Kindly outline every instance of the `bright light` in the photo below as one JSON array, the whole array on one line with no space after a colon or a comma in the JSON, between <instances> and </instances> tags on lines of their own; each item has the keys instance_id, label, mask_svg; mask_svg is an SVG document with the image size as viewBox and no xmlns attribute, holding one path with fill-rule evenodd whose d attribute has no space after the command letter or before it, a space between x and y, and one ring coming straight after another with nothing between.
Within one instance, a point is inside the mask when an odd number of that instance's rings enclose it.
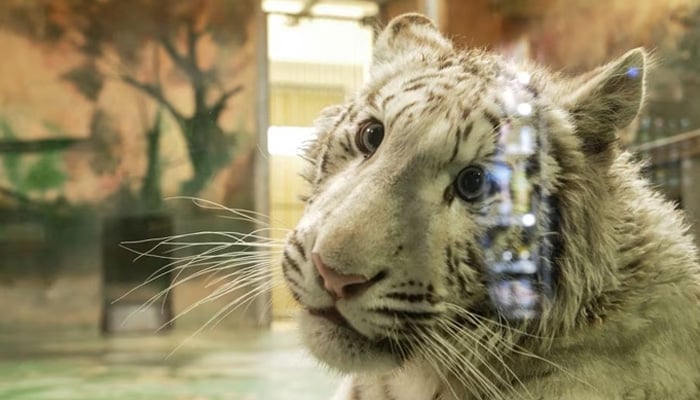
<instances>
[{"instance_id":1,"label":"bright light","mask_svg":"<svg viewBox=\"0 0 700 400\"><path fill-rule=\"evenodd\" d=\"M302 147L309 141L314 139L316 135L314 128L308 127L276 126L270 126L268 130L268 152L273 155L295 156L299 155Z\"/></svg>"},{"instance_id":2,"label":"bright light","mask_svg":"<svg viewBox=\"0 0 700 400\"><path fill-rule=\"evenodd\" d=\"M532 105L529 103L520 103L517 107L517 111L520 115L527 116L531 114L532 112Z\"/></svg>"},{"instance_id":3,"label":"bright light","mask_svg":"<svg viewBox=\"0 0 700 400\"><path fill-rule=\"evenodd\" d=\"M503 99L505 103L505 105L508 109L512 109L515 103L515 96L513 92L510 88L506 88L503 93Z\"/></svg>"},{"instance_id":4,"label":"bright light","mask_svg":"<svg viewBox=\"0 0 700 400\"><path fill-rule=\"evenodd\" d=\"M510 261L512 258L512 253L510 251L506 251L502 253L502 260L506 261Z\"/></svg>"},{"instance_id":5,"label":"bright light","mask_svg":"<svg viewBox=\"0 0 700 400\"><path fill-rule=\"evenodd\" d=\"M521 127L520 132L520 145L522 152L527 153L532 153L534 150L533 135L534 137L534 130L530 125L526 125Z\"/></svg>"},{"instance_id":6,"label":"bright light","mask_svg":"<svg viewBox=\"0 0 700 400\"><path fill-rule=\"evenodd\" d=\"M527 227L533 226L535 224L536 220L535 216L532 214L528 214L530 213L523 215L522 220L523 225Z\"/></svg>"},{"instance_id":7,"label":"bright light","mask_svg":"<svg viewBox=\"0 0 700 400\"><path fill-rule=\"evenodd\" d=\"M300 12L303 7L303 3L297 1L283 0L267 0L262 2L262 7L265 12L270 13L284 13L295 14Z\"/></svg>"},{"instance_id":8,"label":"bright light","mask_svg":"<svg viewBox=\"0 0 700 400\"><path fill-rule=\"evenodd\" d=\"M368 3L364 4L360 3L358 4L316 4L312 9L312 14L320 16L333 16L360 19L368 15L373 15L378 12L378 8L376 4L372 3Z\"/></svg>"},{"instance_id":9,"label":"bright light","mask_svg":"<svg viewBox=\"0 0 700 400\"><path fill-rule=\"evenodd\" d=\"M342 21L326 19L301 19L298 24L290 25L288 16L271 14L268 18L268 58L273 62L281 61L308 64L359 65L369 64L372 54L373 32L370 27L361 25L354 21ZM308 73L311 75L313 70Z\"/></svg>"},{"instance_id":10,"label":"bright light","mask_svg":"<svg viewBox=\"0 0 700 400\"><path fill-rule=\"evenodd\" d=\"M531 78L530 74L526 72L519 72L517 75L517 79L521 84L526 85L530 82L530 78Z\"/></svg>"}]
</instances>

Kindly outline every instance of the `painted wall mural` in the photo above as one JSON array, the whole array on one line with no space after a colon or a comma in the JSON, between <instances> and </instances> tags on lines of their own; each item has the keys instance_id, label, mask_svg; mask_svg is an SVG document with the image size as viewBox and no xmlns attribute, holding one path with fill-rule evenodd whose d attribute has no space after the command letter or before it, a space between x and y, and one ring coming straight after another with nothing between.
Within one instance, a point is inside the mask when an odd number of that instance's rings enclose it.
<instances>
[{"instance_id":1,"label":"painted wall mural","mask_svg":"<svg viewBox=\"0 0 700 400\"><path fill-rule=\"evenodd\" d=\"M165 231L176 233L209 219L189 201L164 201L171 196L196 196L235 207L253 208L251 185L256 133L255 118L255 20L258 2L253 0L133 0L10 0L0 3L0 48L4 54L0 69L0 305L18 301L22 290L44 305L3 319L0 325L21 321L31 325L42 318L49 323L61 314L55 312L71 303L77 319L87 326L96 326L103 298L104 270L102 239L119 240L135 239L104 231L122 218L165 219L170 226ZM229 223L230 230L247 230L245 224ZM70 278L78 290L68 291ZM47 301L47 293L55 293L57 297ZM71 297L82 296L82 303Z\"/></svg>"}]
</instances>

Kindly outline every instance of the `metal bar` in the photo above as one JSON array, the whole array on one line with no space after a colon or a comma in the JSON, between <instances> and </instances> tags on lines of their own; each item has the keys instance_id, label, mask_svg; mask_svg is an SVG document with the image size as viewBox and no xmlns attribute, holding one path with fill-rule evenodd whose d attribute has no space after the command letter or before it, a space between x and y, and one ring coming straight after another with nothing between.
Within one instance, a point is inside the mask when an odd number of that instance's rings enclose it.
<instances>
[{"instance_id":1,"label":"metal bar","mask_svg":"<svg viewBox=\"0 0 700 400\"><path fill-rule=\"evenodd\" d=\"M264 215L269 215L270 211L269 202L269 159L267 134L269 125L269 70L267 24L267 15L259 4L256 14L256 101L255 105L256 113L256 122L258 150L254 159L254 189L255 211ZM254 299L254 305L256 316L256 324L261 327L269 327L272 321L272 315L269 305L271 301L271 291L264 291ZM271 285L272 276L269 270L270 274L262 285ZM257 234L265 237L268 231L262 230ZM268 251L266 248L259 251ZM256 228L263 228L261 225Z\"/></svg>"},{"instance_id":2,"label":"metal bar","mask_svg":"<svg viewBox=\"0 0 700 400\"><path fill-rule=\"evenodd\" d=\"M635 146L631 146L630 150L635 152L644 151L649 151L657 148L666 146L694 139L700 137L700 129L698 129L664 138L655 140L651 142L645 143Z\"/></svg>"},{"instance_id":3,"label":"metal bar","mask_svg":"<svg viewBox=\"0 0 700 400\"><path fill-rule=\"evenodd\" d=\"M377 15L371 15L363 16L358 18L354 17L346 17L334 15L321 15L313 14L303 15L292 13L288 13L276 11L270 11L265 13L268 15L280 15L288 17L295 20L304 19L321 19L341 21L357 22L366 25L371 25L371 21L375 19Z\"/></svg>"}]
</instances>

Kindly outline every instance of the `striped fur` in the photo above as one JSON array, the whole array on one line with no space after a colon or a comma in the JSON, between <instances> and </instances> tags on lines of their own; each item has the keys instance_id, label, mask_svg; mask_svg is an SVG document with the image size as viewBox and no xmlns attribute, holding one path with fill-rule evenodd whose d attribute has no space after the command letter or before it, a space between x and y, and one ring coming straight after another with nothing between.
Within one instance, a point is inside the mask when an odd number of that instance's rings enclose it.
<instances>
[{"instance_id":1,"label":"striped fur","mask_svg":"<svg viewBox=\"0 0 700 400\"><path fill-rule=\"evenodd\" d=\"M481 50L456 51L427 18L411 14L394 19L378 37L369 83L345 104L327 108L317 120L318 137L306 150L307 167L303 175L310 184L306 212L289 238L283 261L284 276L301 307L300 326L306 346L321 362L349 376L335 397L339 400L580 399L696 399L700 374L700 274L696 252L681 214L651 189L628 154L617 146L616 130L629 124L641 107L647 56L636 49L580 79L569 79L529 65L513 63ZM544 155L528 159L528 177L539 190L555 198L558 246L555 252L556 296L540 318L514 326L500 319L487 298L484 258L478 239L500 198L492 197L469 204L455 195L453 182L459 171L469 164L489 165L496 149L497 131L524 118L512 112L512 97L528 100L538 123L539 143L544 146ZM336 301L325 290L309 254L318 253L336 272L377 278L375 283L360 295ZM355 141L359 126L372 118L384 123L385 137L375 153L364 156ZM345 323L319 316L334 305ZM520 233L513 231L510 240L519 240Z\"/></svg>"}]
</instances>

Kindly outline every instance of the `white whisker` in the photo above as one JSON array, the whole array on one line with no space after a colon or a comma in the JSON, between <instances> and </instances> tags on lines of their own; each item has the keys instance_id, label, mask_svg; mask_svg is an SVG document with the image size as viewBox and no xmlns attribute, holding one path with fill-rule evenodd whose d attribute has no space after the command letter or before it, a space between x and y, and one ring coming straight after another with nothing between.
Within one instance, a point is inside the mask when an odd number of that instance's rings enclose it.
<instances>
[{"instance_id":1,"label":"white whisker","mask_svg":"<svg viewBox=\"0 0 700 400\"><path fill-rule=\"evenodd\" d=\"M192 196L173 196L165 199L168 200L188 200L200 208L208 210L217 210L226 211L241 218L242 220L254 223L260 225L268 225L270 217L266 215L256 211L233 208L228 207L212 201Z\"/></svg>"}]
</instances>

